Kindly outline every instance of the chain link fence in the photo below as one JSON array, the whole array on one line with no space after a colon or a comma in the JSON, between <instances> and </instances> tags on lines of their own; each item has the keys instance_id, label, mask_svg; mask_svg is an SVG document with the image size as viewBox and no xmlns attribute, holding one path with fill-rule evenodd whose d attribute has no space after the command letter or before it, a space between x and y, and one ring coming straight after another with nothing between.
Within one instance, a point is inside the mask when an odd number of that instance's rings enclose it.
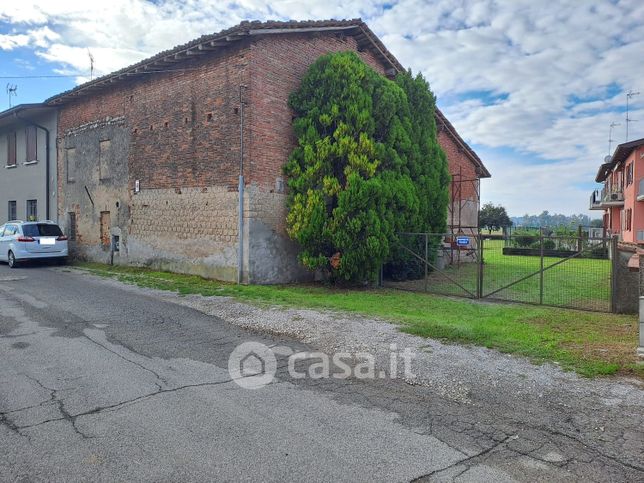
<instances>
[{"instance_id":1,"label":"chain link fence","mask_svg":"<svg viewBox=\"0 0 644 483\"><path fill-rule=\"evenodd\" d=\"M500 300L565 307L596 311L611 311L614 287L613 260L617 241L615 239L568 235L561 236L545 236L541 233L515 234L502 237L487 237L481 234L427 233L404 233L399 235L399 244L392 261L383 267L383 283L385 287L473 298Z\"/></svg>"}]
</instances>

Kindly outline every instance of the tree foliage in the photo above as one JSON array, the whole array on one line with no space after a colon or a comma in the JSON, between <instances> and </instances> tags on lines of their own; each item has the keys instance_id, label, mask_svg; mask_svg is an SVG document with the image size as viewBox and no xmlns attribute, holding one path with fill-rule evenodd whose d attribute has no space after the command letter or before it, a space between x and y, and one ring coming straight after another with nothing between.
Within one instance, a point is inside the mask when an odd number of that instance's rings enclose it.
<instances>
[{"instance_id":1,"label":"tree foliage","mask_svg":"<svg viewBox=\"0 0 644 483\"><path fill-rule=\"evenodd\" d=\"M300 259L309 269L327 269L333 278L354 281L374 280L383 261L388 261L399 232L417 230L428 231L443 230L446 222L448 172L446 159L436 140L434 114L435 100L425 80L420 76L413 78L410 73L402 73L394 82L386 79L364 64L354 52L323 55L310 68L297 91L291 95L289 102L296 115L294 127L298 142L284 169L289 186L287 226L289 235L301 245Z\"/></svg>"},{"instance_id":2,"label":"tree foliage","mask_svg":"<svg viewBox=\"0 0 644 483\"><path fill-rule=\"evenodd\" d=\"M576 227L580 225L585 226L603 226L602 220L597 221L593 220L586 214L577 214L567 215L554 213L550 213L545 209L540 215L532 215L526 214L521 217L512 217L511 219L515 226L536 227L545 227L568 226Z\"/></svg>"},{"instance_id":3,"label":"tree foliage","mask_svg":"<svg viewBox=\"0 0 644 483\"><path fill-rule=\"evenodd\" d=\"M487 229L491 232L502 228L506 228L512 225L512 223L504 207L500 205L496 206L491 203L485 203L480 211L479 218L479 226Z\"/></svg>"}]
</instances>

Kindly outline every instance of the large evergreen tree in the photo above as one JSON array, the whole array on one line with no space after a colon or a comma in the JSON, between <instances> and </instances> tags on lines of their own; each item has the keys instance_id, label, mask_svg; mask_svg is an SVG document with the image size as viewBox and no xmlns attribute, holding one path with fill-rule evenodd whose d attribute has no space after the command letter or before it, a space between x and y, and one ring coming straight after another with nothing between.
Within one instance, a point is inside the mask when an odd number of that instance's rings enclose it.
<instances>
[{"instance_id":1,"label":"large evergreen tree","mask_svg":"<svg viewBox=\"0 0 644 483\"><path fill-rule=\"evenodd\" d=\"M361 61L354 52L326 54L312 65L298 89L289 100L296 114L294 126L298 144L285 167L289 189L288 233L302 246L300 259L310 269L326 268L333 278L355 281L374 280L382 263L390 259L399 232L416 230L429 231L444 230L446 219L448 174L445 157L436 141L434 117L434 98L423 78L403 72L394 83L378 74Z\"/></svg>"}]
</instances>

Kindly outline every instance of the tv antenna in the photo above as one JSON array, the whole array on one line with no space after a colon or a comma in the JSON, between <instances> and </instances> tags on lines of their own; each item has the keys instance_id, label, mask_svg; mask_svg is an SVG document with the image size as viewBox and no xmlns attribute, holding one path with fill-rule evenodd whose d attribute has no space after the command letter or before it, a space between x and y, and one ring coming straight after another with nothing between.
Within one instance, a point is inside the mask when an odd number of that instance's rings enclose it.
<instances>
[{"instance_id":1,"label":"tv antenna","mask_svg":"<svg viewBox=\"0 0 644 483\"><path fill-rule=\"evenodd\" d=\"M626 95L626 141L628 141L629 127L629 123L634 122L638 121L637 120L629 118L629 101L635 96L640 94L640 92L634 92L633 90L629 90Z\"/></svg>"},{"instance_id":2,"label":"tv antenna","mask_svg":"<svg viewBox=\"0 0 644 483\"><path fill-rule=\"evenodd\" d=\"M88 47L87 50L87 51L90 62L90 80L93 80L94 64L94 57Z\"/></svg>"},{"instance_id":3,"label":"tv antenna","mask_svg":"<svg viewBox=\"0 0 644 483\"><path fill-rule=\"evenodd\" d=\"M611 122L610 126L609 127L608 148L608 157L611 157L611 152L612 144L614 141L614 139L612 139L612 134L614 127L622 125L620 124L622 123Z\"/></svg>"},{"instance_id":4,"label":"tv antenna","mask_svg":"<svg viewBox=\"0 0 644 483\"><path fill-rule=\"evenodd\" d=\"M12 84L8 83L6 86L6 91L8 96L9 104L9 108L13 107L12 106L12 97L17 96L17 90L18 86L16 84Z\"/></svg>"}]
</instances>

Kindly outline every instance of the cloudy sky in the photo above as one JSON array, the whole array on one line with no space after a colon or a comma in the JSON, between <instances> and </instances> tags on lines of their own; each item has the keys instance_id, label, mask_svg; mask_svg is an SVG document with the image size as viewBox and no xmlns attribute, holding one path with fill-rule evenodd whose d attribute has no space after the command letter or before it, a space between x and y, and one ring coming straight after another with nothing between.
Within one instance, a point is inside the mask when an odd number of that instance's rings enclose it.
<instances>
[{"instance_id":1,"label":"cloudy sky","mask_svg":"<svg viewBox=\"0 0 644 483\"><path fill-rule=\"evenodd\" d=\"M83 0L3 0L0 4L0 83L18 84L16 103L38 102L89 78L88 48L95 59L95 74L102 75L209 32L215 32L244 20L291 19L363 18L403 64L425 74L437 96L439 106L487 165L494 176L483 183L483 200L504 204L512 216L548 210L563 213L586 212L597 167L608 152L609 124L617 122L612 135L617 143L624 142L626 93L631 89L643 93L631 99L631 118L640 120L629 125L629 140L644 137L644 1L640 0L359 0L183 0ZM0 109L8 108L8 98L2 88Z\"/></svg>"}]
</instances>

